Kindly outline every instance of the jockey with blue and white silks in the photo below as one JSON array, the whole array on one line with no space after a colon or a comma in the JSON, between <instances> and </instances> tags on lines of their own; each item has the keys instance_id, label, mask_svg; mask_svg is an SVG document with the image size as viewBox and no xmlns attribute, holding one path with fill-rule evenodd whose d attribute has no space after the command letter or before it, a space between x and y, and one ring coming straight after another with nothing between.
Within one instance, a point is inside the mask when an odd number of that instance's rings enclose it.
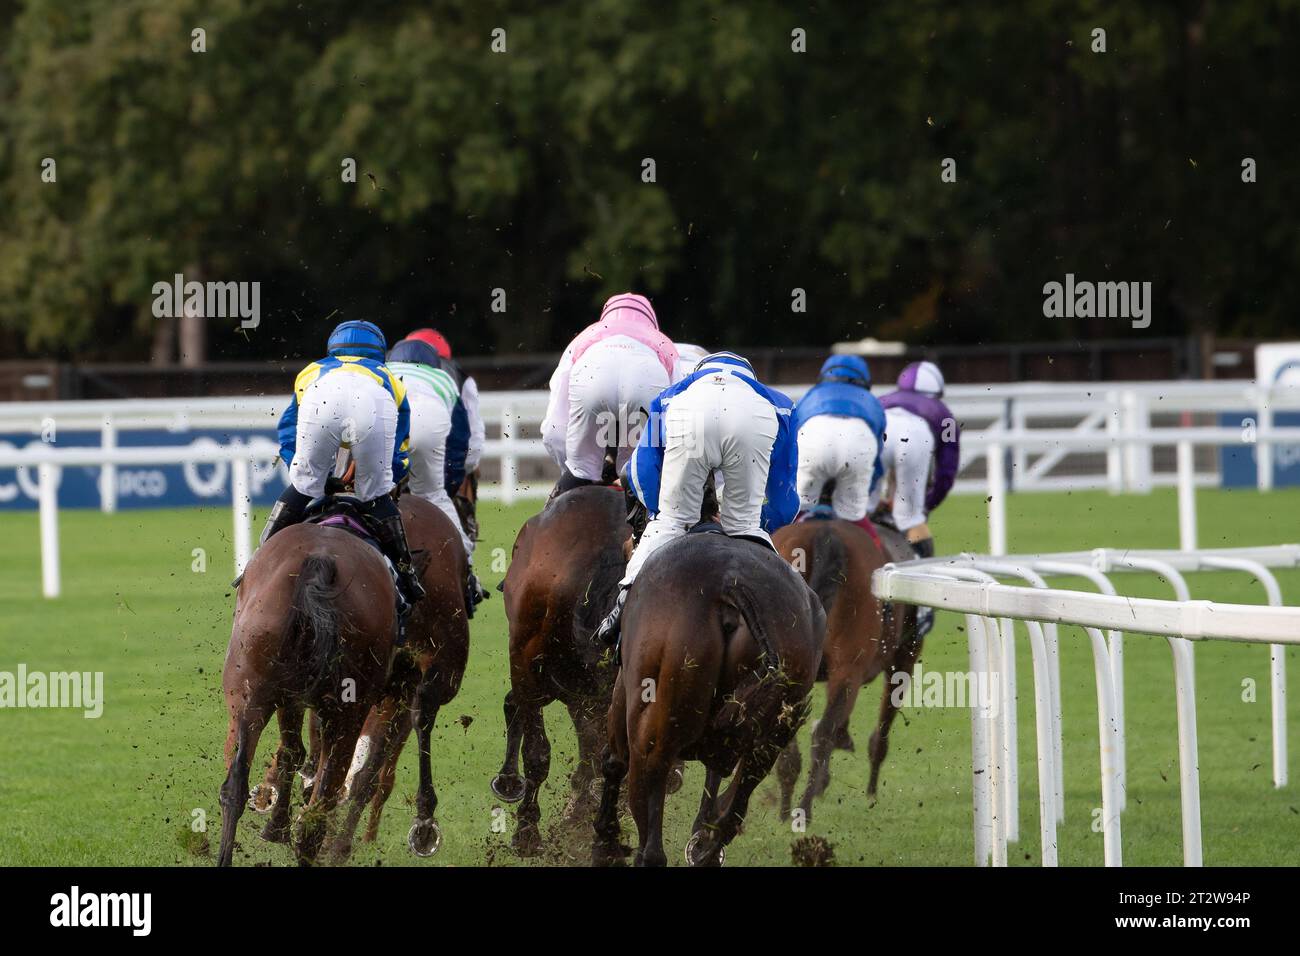
<instances>
[{"instance_id":1,"label":"jockey with blue and white silks","mask_svg":"<svg viewBox=\"0 0 1300 956\"><path fill-rule=\"evenodd\" d=\"M261 538L261 544L282 529L303 519L308 503L327 494L340 448L350 449L355 466L354 492L374 527L378 543L398 571L400 587L407 602L412 604L426 593L414 571L399 510L390 495L395 483L405 476L408 466L410 410L404 385L384 364L386 342L381 330L371 322L347 321L337 326L327 340L327 357L309 364L296 377L293 395L280 420L278 430L282 458L289 467L289 483L272 510Z\"/></svg>"},{"instance_id":2,"label":"jockey with blue and white silks","mask_svg":"<svg viewBox=\"0 0 1300 956\"><path fill-rule=\"evenodd\" d=\"M798 490L802 509L809 512L816 507L828 482L834 481L831 505L836 516L859 524L866 519L870 495L882 475L881 449L885 439L886 413L880 401L871 394L871 377L866 361L859 356L834 355L823 364L817 382L799 401L794 412L799 451Z\"/></svg>"},{"instance_id":3,"label":"jockey with blue and white silks","mask_svg":"<svg viewBox=\"0 0 1300 956\"><path fill-rule=\"evenodd\" d=\"M706 481L716 469L724 479L719 498L721 528L725 534L756 539L771 546L770 533L794 520L799 502L795 485L798 457L790 398L758 382L750 362L731 352L716 352L702 359L695 371L659 394L650 405L648 422L623 474L623 482L645 506L650 518L629 562L613 609L597 629L597 638L611 644L616 637L626 594L650 554L683 535L700 520Z\"/></svg>"}]
</instances>

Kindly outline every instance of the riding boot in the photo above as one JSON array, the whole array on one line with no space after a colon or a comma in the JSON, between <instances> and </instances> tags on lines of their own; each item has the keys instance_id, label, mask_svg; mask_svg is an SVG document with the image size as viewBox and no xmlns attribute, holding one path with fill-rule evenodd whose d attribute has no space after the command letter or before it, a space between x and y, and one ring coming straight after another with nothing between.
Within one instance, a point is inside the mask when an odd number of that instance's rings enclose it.
<instances>
[{"instance_id":1,"label":"riding boot","mask_svg":"<svg viewBox=\"0 0 1300 956\"><path fill-rule=\"evenodd\" d=\"M277 500L269 515L259 541L259 547L277 532L302 520L308 504L312 501L311 496L301 493L292 485L288 485ZM232 581L232 586L238 588L243 578L243 572Z\"/></svg>"},{"instance_id":2,"label":"riding boot","mask_svg":"<svg viewBox=\"0 0 1300 956\"><path fill-rule=\"evenodd\" d=\"M490 594L480 583L472 567L467 572L465 599L466 603L467 617L472 619L479 603L488 598Z\"/></svg>"},{"instance_id":3,"label":"riding boot","mask_svg":"<svg viewBox=\"0 0 1300 956\"><path fill-rule=\"evenodd\" d=\"M614 645L621 633L621 616L629 588L628 586L621 587L611 610L599 624L594 635L597 641L606 645Z\"/></svg>"},{"instance_id":4,"label":"riding boot","mask_svg":"<svg viewBox=\"0 0 1300 956\"><path fill-rule=\"evenodd\" d=\"M381 548L393 563L398 573L398 583L406 602L412 606L425 596L426 592L414 569L400 513L391 498L385 495L370 503L369 510Z\"/></svg>"},{"instance_id":5,"label":"riding boot","mask_svg":"<svg viewBox=\"0 0 1300 956\"><path fill-rule=\"evenodd\" d=\"M934 608L921 605L918 609L917 628L917 640L923 639L931 630L934 624ZM933 537L928 537L918 541L910 542L913 550L918 558L931 558L935 556Z\"/></svg>"}]
</instances>

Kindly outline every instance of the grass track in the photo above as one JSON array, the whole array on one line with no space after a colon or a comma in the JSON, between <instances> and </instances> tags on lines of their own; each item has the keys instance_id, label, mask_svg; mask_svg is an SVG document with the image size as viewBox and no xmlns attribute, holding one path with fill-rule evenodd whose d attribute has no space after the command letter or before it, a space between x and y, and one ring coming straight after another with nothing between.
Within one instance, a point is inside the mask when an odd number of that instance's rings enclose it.
<instances>
[{"instance_id":1,"label":"grass track","mask_svg":"<svg viewBox=\"0 0 1300 956\"><path fill-rule=\"evenodd\" d=\"M46 602L40 592L37 519L35 513L0 516L0 670L103 670L107 700L100 720L58 710L0 710L0 865L189 865L210 863L216 852L225 721L220 676L233 608L229 507L193 510L61 513L64 597ZM896 723L878 805L866 806L866 746L880 693L878 684L864 691L851 727L860 752L834 756L832 788L817 806L811 832L827 836L841 865L968 865L972 860L969 717L965 710L916 709ZM1276 792L1271 785L1267 649L1206 643L1196 648L1205 858L1207 865L1297 865L1300 856L1300 654L1289 655L1291 788ZM498 865L516 863L486 782L500 763L503 733L500 702L507 682L505 620L496 593L473 623L470 665L460 696L438 716L433 755L444 849L431 861L415 861L404 848L415 770L409 749L377 845L357 845L356 865ZM1178 865L1181 861L1176 729L1169 650L1163 641L1134 635L1126 640L1129 807L1122 820L1125 865ZM1014 551L1061 551L1099 546L1170 547L1176 543L1177 515L1172 491L1113 498L1103 493L1019 495L1009 501L1010 542ZM1102 837L1090 827L1099 799L1096 709L1091 658L1082 630L1062 627L1066 821L1057 832L1063 865L1100 865ZM1300 540L1300 492L1214 491L1198 493L1202 544L1210 547ZM1021 842L1011 847L1011 864L1034 864L1038 858L1032 698L1027 644L1020 630ZM793 834L776 816L770 779L757 793L745 831L729 849L728 864L788 865ZM507 507L484 505L478 566L489 586L500 580L515 531L540 502ZM983 549L986 539L982 499L966 495L949 500L933 522L940 552ZM543 796L544 830L562 804L574 753L566 715L557 707L548 711L553 770ZM966 669L966 653L960 618L942 613L921 658L926 669ZM665 835L671 864L677 864L698 799L702 768L691 765L685 788L669 801ZM1243 575L1226 573L1193 577L1194 596L1226 601L1263 602L1261 590ZM245 814L235 863L291 863L288 849L263 844L255 836L263 818ZM1133 595L1168 597L1169 587L1152 576L1130 575L1121 584ZM191 836L190 821L197 810L207 815L212 848ZM1279 574L1286 599L1300 603L1300 572ZM1259 686L1258 702L1243 703L1242 684L1249 677ZM207 572L192 571L194 548L206 549ZM276 738L266 733L256 767L263 767Z\"/></svg>"}]
</instances>

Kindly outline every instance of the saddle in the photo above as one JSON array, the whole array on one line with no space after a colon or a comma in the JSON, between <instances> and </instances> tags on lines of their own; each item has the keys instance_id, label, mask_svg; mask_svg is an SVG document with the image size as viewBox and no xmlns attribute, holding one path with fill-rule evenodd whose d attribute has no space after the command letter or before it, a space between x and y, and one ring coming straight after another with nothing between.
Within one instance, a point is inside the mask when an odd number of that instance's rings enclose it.
<instances>
[{"instance_id":1,"label":"saddle","mask_svg":"<svg viewBox=\"0 0 1300 956\"><path fill-rule=\"evenodd\" d=\"M687 529L687 534L715 534L725 536L755 544L777 553L775 546L767 538L739 534L727 535L718 521L713 520L699 522Z\"/></svg>"}]
</instances>

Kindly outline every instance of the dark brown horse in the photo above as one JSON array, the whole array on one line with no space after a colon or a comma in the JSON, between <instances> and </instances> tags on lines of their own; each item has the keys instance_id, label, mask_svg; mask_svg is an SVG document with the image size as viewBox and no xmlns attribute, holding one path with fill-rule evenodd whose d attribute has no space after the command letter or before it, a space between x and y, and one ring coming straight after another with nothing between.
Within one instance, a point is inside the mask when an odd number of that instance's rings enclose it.
<instances>
[{"instance_id":1,"label":"dark brown horse","mask_svg":"<svg viewBox=\"0 0 1300 956\"><path fill-rule=\"evenodd\" d=\"M429 736L439 708L450 702L458 693L468 660L469 630L464 601L468 559L455 526L440 509L415 496L403 495L399 502L409 543L418 566L423 563L422 580L428 596L412 611L406 627L407 642L395 658L382 698L371 711L360 734L344 789L349 800L347 816L331 847L336 860L348 857L357 825L369 800L370 813L362 841L375 841L384 805L394 788L398 761L412 728L420 741L419 766L420 778L416 796L416 820L408 834L408 845L416 855L431 856L440 846L441 834L433 815L438 802L431 775ZM321 751L319 719L313 712L311 723L311 755L303 766L304 797L309 796ZM260 811L275 799L278 765L285 753L279 750L251 806ZM282 840L286 829L271 821L264 832L264 839ZM466 498L473 516L473 488Z\"/></svg>"},{"instance_id":2,"label":"dark brown horse","mask_svg":"<svg viewBox=\"0 0 1300 956\"><path fill-rule=\"evenodd\" d=\"M609 710L601 802L592 859L599 864L622 860L617 806L621 780L628 776L628 802L639 831L638 865L666 865L661 829L668 777L677 758L699 760L707 767L704 793L685 855L691 865L717 865L742 824L751 795L805 719L822 652L825 618L818 598L779 556L764 546L715 534L692 534L663 547L649 559L628 596L623 617L622 662ZM735 775L725 794L718 794L723 776Z\"/></svg>"},{"instance_id":3,"label":"dark brown horse","mask_svg":"<svg viewBox=\"0 0 1300 956\"><path fill-rule=\"evenodd\" d=\"M825 649L817 680L827 682L827 707L813 730L811 762L807 784L799 805L806 821L811 819L813 800L826 790L830 781L830 759L834 749L854 750L848 724L860 689L881 674L886 673L877 726L869 741L870 775L868 797L875 798L880 770L888 749L888 734L897 710L892 702L893 676L902 671L910 675L921 646L916 637L916 609L909 605L894 605L887 613L870 589L872 573L886 563L911 560L915 555L903 536L892 528L878 527L879 547L868 531L850 522L837 519L804 521L781 528L773 537L779 551L818 594L827 613ZM782 817L788 819L801 760L797 741L792 741L778 764Z\"/></svg>"},{"instance_id":4,"label":"dark brown horse","mask_svg":"<svg viewBox=\"0 0 1300 956\"><path fill-rule=\"evenodd\" d=\"M505 697L506 747L503 765L490 784L498 797L507 802L520 802L512 844L524 856L541 850L539 792L549 772L550 746L543 720L543 707L556 700L564 704L575 726L580 757L571 778L570 819L579 819L593 804L592 790L604 737L604 720L615 673L607 649L591 639L596 626L611 605L625 567L624 545L630 535L623 492L615 487L584 486L561 493L520 529L502 588L509 627L511 688ZM518 773L522 745L524 775Z\"/></svg>"},{"instance_id":5,"label":"dark brown horse","mask_svg":"<svg viewBox=\"0 0 1300 956\"><path fill-rule=\"evenodd\" d=\"M278 715L281 738L276 770L275 803L268 826L282 840L288 841L290 781L305 753L300 731L305 707L320 714L323 755L297 836L295 850L300 863L314 862L326 834L364 721L385 687L396 629L395 592L389 568L377 550L342 528L302 523L279 532L260 548L248 566L239 589L222 684L231 721L225 749L228 773L221 790L222 828L219 865L231 865L237 824L247 802L249 769L262 731L273 713Z\"/></svg>"},{"instance_id":6,"label":"dark brown horse","mask_svg":"<svg viewBox=\"0 0 1300 956\"><path fill-rule=\"evenodd\" d=\"M441 845L441 833L434 816L438 801L431 774L431 733L438 711L458 694L469 654L469 628L464 599L469 562L457 528L439 508L409 494L399 501L410 547L429 555L421 578L428 596L414 608L407 624L407 641L396 659L383 697L366 720L354 758L347 816L333 847L340 859L350 853L352 836L368 802L371 808L363 840L371 843L376 837L383 807L394 786L398 759L412 728L417 736L419 777L416 795L416 818L408 834L408 847L418 856L431 856Z\"/></svg>"}]
</instances>

